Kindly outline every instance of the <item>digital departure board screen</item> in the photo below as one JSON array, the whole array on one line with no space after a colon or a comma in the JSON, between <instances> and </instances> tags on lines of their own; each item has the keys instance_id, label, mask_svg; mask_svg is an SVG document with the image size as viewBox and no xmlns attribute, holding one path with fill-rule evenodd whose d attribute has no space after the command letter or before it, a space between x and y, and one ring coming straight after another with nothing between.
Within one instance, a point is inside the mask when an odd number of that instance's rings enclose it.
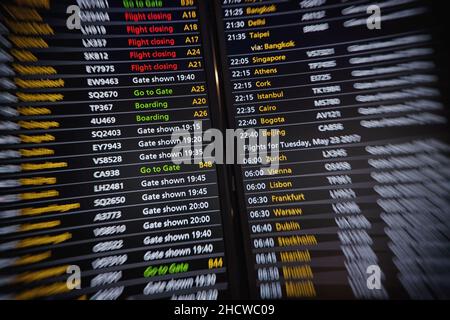
<instances>
[{"instance_id":1,"label":"digital departure board screen","mask_svg":"<svg viewBox=\"0 0 450 320\"><path fill-rule=\"evenodd\" d=\"M76 20L66 20L66 10L73 1L52 1L49 7L40 1L25 10L19 1L4 4L5 25L10 32L5 40L10 44L3 51L4 84L9 90L3 93L2 178L2 244L2 294L15 299L45 298L51 295L57 298L113 299L180 298L218 299L226 297L227 282L221 210L216 169L212 166L174 164L172 158L191 156L187 154L172 154L172 148L178 142L170 137L175 130L194 130L194 119L201 119L203 128L210 126L210 104L197 5L192 1L148 1L138 5L139 1L78 1L81 23L80 29L70 27ZM69 290L65 283L66 267L74 264L82 270L82 290ZM24 18L26 22L16 21L17 16Z\"/></svg>"},{"instance_id":2,"label":"digital departure board screen","mask_svg":"<svg viewBox=\"0 0 450 320\"><path fill-rule=\"evenodd\" d=\"M6 0L0 5L0 300L96 300L355 299L450 299L450 155L448 115L448 51L437 4L420 0L351 1L333 0Z\"/></svg>"},{"instance_id":3,"label":"digital departure board screen","mask_svg":"<svg viewBox=\"0 0 450 320\"><path fill-rule=\"evenodd\" d=\"M255 298L357 298L361 299L416 298L449 298L450 253L448 220L449 210L449 158L447 112L439 90L438 63L433 58L440 45L433 37L432 12L426 1L384 1L378 4L383 13L381 29L369 30L366 24L368 1L230 1L223 1L219 11L221 24L227 94L233 127L266 129L269 136L279 136L280 143L264 145L268 149L277 148L280 153L269 161L279 161L279 167L275 169L261 167L259 158L241 168L243 204L246 209L243 214L251 288ZM371 268L382 273L381 287L376 291L366 284Z\"/></svg>"}]
</instances>

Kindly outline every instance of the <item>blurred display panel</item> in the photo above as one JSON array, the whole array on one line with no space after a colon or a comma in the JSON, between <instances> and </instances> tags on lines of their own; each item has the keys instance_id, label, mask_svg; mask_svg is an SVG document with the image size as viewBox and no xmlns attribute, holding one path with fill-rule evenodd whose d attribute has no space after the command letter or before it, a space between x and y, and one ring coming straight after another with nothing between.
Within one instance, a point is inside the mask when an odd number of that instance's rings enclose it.
<instances>
[{"instance_id":1,"label":"blurred display panel","mask_svg":"<svg viewBox=\"0 0 450 320\"><path fill-rule=\"evenodd\" d=\"M430 1L416 0L175 0L7 0L0 2L0 299L69 299L92 300L139 299L223 300L232 298L275 299L450 299L450 147L448 102L450 96L448 50L443 34L440 6ZM205 132L210 129L235 129L236 151L224 136L224 151L246 156L244 163L215 164L212 156L205 156L210 143ZM189 164L180 161L199 160Z\"/></svg>"},{"instance_id":2,"label":"blurred display panel","mask_svg":"<svg viewBox=\"0 0 450 320\"><path fill-rule=\"evenodd\" d=\"M196 130L194 120L201 120L205 130L210 126L208 88L206 81L197 1L44 1L2 1L1 99L0 230L0 290L2 298L15 299L215 299L228 297L221 210L218 192L216 168L212 165L176 165L172 160L192 156L188 154L171 154L171 150L179 141L170 137L175 130ZM76 279L78 267L82 278ZM71 290L79 284L81 289Z\"/></svg>"},{"instance_id":3,"label":"blurred display panel","mask_svg":"<svg viewBox=\"0 0 450 320\"><path fill-rule=\"evenodd\" d=\"M268 1L223 0L219 9L223 63L226 67L225 86L233 127L266 129L266 135L279 137L279 143L256 146L280 152L272 161L279 161L279 168L271 169L261 165L262 158L254 158L240 170L243 198L240 205L246 208L243 219L250 283L253 298L389 299L393 298L433 299L450 297L449 169L448 116L441 93L438 74L443 65L435 58L443 46L434 36L434 15L429 1L332 1L326 0ZM376 17L379 12L382 19L378 26Z\"/></svg>"}]
</instances>

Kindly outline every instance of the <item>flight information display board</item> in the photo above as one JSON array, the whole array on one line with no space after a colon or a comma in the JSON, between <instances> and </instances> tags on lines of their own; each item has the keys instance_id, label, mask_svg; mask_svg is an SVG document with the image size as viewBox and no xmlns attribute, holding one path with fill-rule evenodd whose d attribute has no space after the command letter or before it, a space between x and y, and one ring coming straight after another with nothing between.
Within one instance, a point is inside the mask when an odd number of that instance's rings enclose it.
<instances>
[{"instance_id":1,"label":"flight information display board","mask_svg":"<svg viewBox=\"0 0 450 320\"><path fill-rule=\"evenodd\" d=\"M279 143L257 146L279 152L278 156L266 160L280 162L276 169L261 165L261 159L240 168L241 207L245 208L242 217L251 294L253 298L305 298L366 299L411 298L419 299L450 298L449 195L449 170L448 119L439 87L438 69L443 66L434 59L440 45L433 36L433 16L429 1L380 1L375 8L367 10L372 1L335 1L331 0L265 1L223 0L217 8L225 78L224 83L232 128L254 128L266 130L266 135L279 137ZM381 24L376 18L381 12Z\"/></svg>"},{"instance_id":2,"label":"flight information display board","mask_svg":"<svg viewBox=\"0 0 450 320\"><path fill-rule=\"evenodd\" d=\"M192 154L171 154L173 147L181 141L170 136L177 130L193 131L201 120L204 130L211 126L209 93L197 2L188 0L172 1L17 1L2 2L1 109L0 249L1 297L9 299L142 299L153 298L190 299L226 299L228 283L217 172L215 166L203 163L195 165L173 164L173 159L190 158ZM81 279L73 278L71 288L66 283L81 270Z\"/></svg>"},{"instance_id":3,"label":"flight information display board","mask_svg":"<svg viewBox=\"0 0 450 320\"><path fill-rule=\"evenodd\" d=\"M3 0L0 4L0 299L43 300L187 299L208 300L239 298L266 299L450 299L450 146L448 117L449 89L448 49L442 38L442 23L436 4L419 0L132 0Z\"/></svg>"}]
</instances>

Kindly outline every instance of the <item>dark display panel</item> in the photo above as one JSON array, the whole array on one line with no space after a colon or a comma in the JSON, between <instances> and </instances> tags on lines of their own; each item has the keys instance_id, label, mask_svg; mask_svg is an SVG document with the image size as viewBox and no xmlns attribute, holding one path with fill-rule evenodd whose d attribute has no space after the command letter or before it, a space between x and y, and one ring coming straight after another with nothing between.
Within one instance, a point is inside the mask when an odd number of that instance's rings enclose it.
<instances>
[{"instance_id":1,"label":"dark display panel","mask_svg":"<svg viewBox=\"0 0 450 320\"><path fill-rule=\"evenodd\" d=\"M77 299L84 300L149 299L216 300L231 299L450 299L450 155L448 118L449 87L448 49L443 34L445 20L439 4L418 0L172 0L6 0L0 6L0 299ZM205 131L211 128L243 130L234 134L238 143L235 151L224 134L224 155L231 151L246 156L244 163L215 164L200 147L209 146ZM202 160L194 164L177 164L182 160ZM175 149L181 142L194 148ZM188 136L176 135L187 130Z\"/></svg>"},{"instance_id":2,"label":"dark display panel","mask_svg":"<svg viewBox=\"0 0 450 320\"><path fill-rule=\"evenodd\" d=\"M439 77L447 71L438 56L448 59L436 34L436 16L431 2L423 1L261 1L223 0L217 9L225 78L224 83L232 127L245 129L254 128L267 130L268 135L279 137L279 143L260 146L280 152L272 161L279 161L279 168L269 169L256 157L254 164L242 166L238 173L242 191L241 204L251 294L253 298L283 299L312 298L329 299L450 298L449 271L450 255L449 236L449 169L448 118ZM378 4L378 10L367 12L369 4ZM376 14L381 13L380 29L376 28Z\"/></svg>"},{"instance_id":3,"label":"dark display panel","mask_svg":"<svg viewBox=\"0 0 450 320\"><path fill-rule=\"evenodd\" d=\"M211 103L204 53L197 1L106 1L18 1L2 2L3 25L2 78L1 178L0 247L1 297L9 299L139 299L160 298L183 299L221 299L229 297L223 226L224 209L221 205L216 167L207 163L179 165L172 163L173 158L189 158L191 154L172 154L172 148L181 141L171 136L174 131L182 129L192 132L201 120L204 129L211 126ZM80 284L81 289L73 290L67 286L67 280ZM81 272L81 279L69 278L76 275L77 267Z\"/></svg>"}]
</instances>

